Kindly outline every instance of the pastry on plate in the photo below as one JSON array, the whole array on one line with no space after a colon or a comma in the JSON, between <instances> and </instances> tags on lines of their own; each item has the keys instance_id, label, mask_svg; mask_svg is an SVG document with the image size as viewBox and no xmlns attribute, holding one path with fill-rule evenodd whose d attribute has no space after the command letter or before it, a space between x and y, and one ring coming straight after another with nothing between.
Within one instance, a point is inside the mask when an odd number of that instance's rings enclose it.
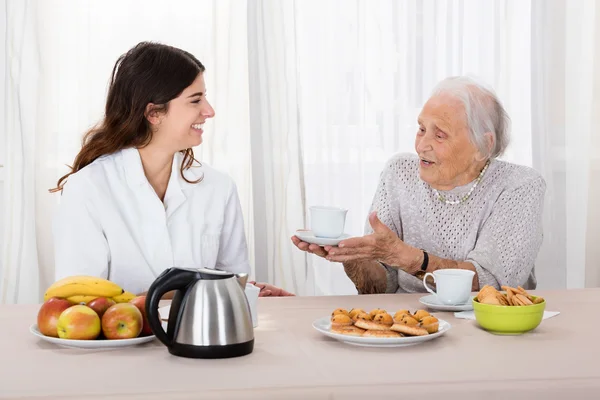
<instances>
[{"instance_id":1,"label":"pastry on plate","mask_svg":"<svg viewBox=\"0 0 600 400\"><path fill-rule=\"evenodd\" d=\"M359 320L365 320L369 321L373 319L372 318L369 313L368 315L366 312L362 312L357 314L351 319L355 322Z\"/></svg>"},{"instance_id":2,"label":"pastry on plate","mask_svg":"<svg viewBox=\"0 0 600 400\"><path fill-rule=\"evenodd\" d=\"M436 317L429 315L422 319L420 323L420 327L425 329L430 334L437 332L439 328L439 321Z\"/></svg>"},{"instance_id":3,"label":"pastry on plate","mask_svg":"<svg viewBox=\"0 0 600 400\"><path fill-rule=\"evenodd\" d=\"M392 316L386 312L383 312L378 314L373 318L373 322L384 325L389 326L393 325L394 322Z\"/></svg>"},{"instance_id":4,"label":"pastry on plate","mask_svg":"<svg viewBox=\"0 0 600 400\"><path fill-rule=\"evenodd\" d=\"M390 325L373 321L371 320L359 319L355 322L355 326L359 327L366 330L382 330L380 331L390 330Z\"/></svg>"},{"instance_id":5,"label":"pastry on plate","mask_svg":"<svg viewBox=\"0 0 600 400\"><path fill-rule=\"evenodd\" d=\"M331 322L332 326L348 326L353 324L353 322L351 318L347 315L343 314L336 314L331 316Z\"/></svg>"},{"instance_id":6,"label":"pastry on plate","mask_svg":"<svg viewBox=\"0 0 600 400\"><path fill-rule=\"evenodd\" d=\"M385 310L377 308L378 309L375 309L371 310L369 314L370 314L371 318L373 318L378 314L383 312L387 312Z\"/></svg>"},{"instance_id":7,"label":"pastry on plate","mask_svg":"<svg viewBox=\"0 0 600 400\"><path fill-rule=\"evenodd\" d=\"M415 312L414 317L416 319L419 321L420 321L425 317L431 315L425 310L420 309Z\"/></svg>"},{"instance_id":8,"label":"pastry on plate","mask_svg":"<svg viewBox=\"0 0 600 400\"><path fill-rule=\"evenodd\" d=\"M349 325L343 326L337 325L339 326L332 325L331 329L330 330L335 333L353 336L362 336L365 331L365 330L362 329L355 326Z\"/></svg>"},{"instance_id":9,"label":"pastry on plate","mask_svg":"<svg viewBox=\"0 0 600 400\"><path fill-rule=\"evenodd\" d=\"M332 316L339 314L346 315L350 317L351 317L349 312L345 309L341 308L338 308L332 312Z\"/></svg>"},{"instance_id":10,"label":"pastry on plate","mask_svg":"<svg viewBox=\"0 0 600 400\"><path fill-rule=\"evenodd\" d=\"M427 330L421 327L417 326L413 326L400 323L395 323L389 328L392 330L403 334L407 336L424 336L429 334Z\"/></svg>"},{"instance_id":11,"label":"pastry on plate","mask_svg":"<svg viewBox=\"0 0 600 400\"><path fill-rule=\"evenodd\" d=\"M418 326L419 322L419 321L412 316L410 315L405 314L397 321L393 321L397 324L402 324L410 326Z\"/></svg>"},{"instance_id":12,"label":"pastry on plate","mask_svg":"<svg viewBox=\"0 0 600 400\"><path fill-rule=\"evenodd\" d=\"M359 308L353 308L349 311L349 315L354 321L356 316L361 313L365 313L365 311L363 309Z\"/></svg>"},{"instance_id":13,"label":"pastry on plate","mask_svg":"<svg viewBox=\"0 0 600 400\"><path fill-rule=\"evenodd\" d=\"M403 336L401 333L388 330L384 331L378 330L367 330L361 335L364 337L370 337L391 338L399 338Z\"/></svg>"},{"instance_id":14,"label":"pastry on plate","mask_svg":"<svg viewBox=\"0 0 600 400\"><path fill-rule=\"evenodd\" d=\"M394 314L393 319L395 322L400 321L400 319L405 315L409 315L410 317L411 313L407 310L403 309L398 311Z\"/></svg>"}]
</instances>

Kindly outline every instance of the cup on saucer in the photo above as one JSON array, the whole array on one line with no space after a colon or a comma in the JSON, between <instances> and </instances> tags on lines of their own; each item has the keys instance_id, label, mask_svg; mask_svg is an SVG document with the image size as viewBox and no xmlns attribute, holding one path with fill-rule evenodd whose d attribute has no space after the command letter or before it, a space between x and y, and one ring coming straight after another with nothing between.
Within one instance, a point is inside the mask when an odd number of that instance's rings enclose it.
<instances>
[{"instance_id":1,"label":"cup on saucer","mask_svg":"<svg viewBox=\"0 0 600 400\"><path fill-rule=\"evenodd\" d=\"M310 206L311 230L316 237L325 238L338 238L344 233L347 209L337 207L321 206Z\"/></svg>"},{"instance_id":2,"label":"cup on saucer","mask_svg":"<svg viewBox=\"0 0 600 400\"><path fill-rule=\"evenodd\" d=\"M430 273L426 273L423 278L423 284L426 290L435 296L440 304L445 305L459 305L467 303L470 299L473 279L475 274L473 271L462 269L441 269ZM428 276L432 276L437 288L434 292L427 284L426 280Z\"/></svg>"}]
</instances>

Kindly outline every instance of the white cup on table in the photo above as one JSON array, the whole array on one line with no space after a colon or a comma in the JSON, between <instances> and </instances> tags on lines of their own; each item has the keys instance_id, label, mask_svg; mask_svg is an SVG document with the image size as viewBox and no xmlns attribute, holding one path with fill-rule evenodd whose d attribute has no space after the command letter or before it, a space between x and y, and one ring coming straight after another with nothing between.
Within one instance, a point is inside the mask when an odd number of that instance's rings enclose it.
<instances>
[{"instance_id":1,"label":"white cup on table","mask_svg":"<svg viewBox=\"0 0 600 400\"><path fill-rule=\"evenodd\" d=\"M426 290L436 296L440 303L446 305L453 305L464 304L469 300L472 288L473 277L475 273L473 271L462 269L441 269L430 273L426 273L423 279L423 284ZM432 276L437 288L434 292L427 284L426 280L428 276Z\"/></svg>"}]
</instances>

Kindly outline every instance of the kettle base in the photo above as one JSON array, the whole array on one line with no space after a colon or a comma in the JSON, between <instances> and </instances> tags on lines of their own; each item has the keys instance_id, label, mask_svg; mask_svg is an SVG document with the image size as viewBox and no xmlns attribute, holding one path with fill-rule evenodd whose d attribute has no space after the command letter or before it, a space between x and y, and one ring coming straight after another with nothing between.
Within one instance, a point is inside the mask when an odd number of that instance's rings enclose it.
<instances>
[{"instance_id":1,"label":"kettle base","mask_svg":"<svg viewBox=\"0 0 600 400\"><path fill-rule=\"evenodd\" d=\"M168 349L171 354L176 356L190 358L214 359L223 358L228 358L244 356L252 353L254 345L254 339L246 342L226 345L215 345L201 346L177 343L173 343Z\"/></svg>"}]
</instances>

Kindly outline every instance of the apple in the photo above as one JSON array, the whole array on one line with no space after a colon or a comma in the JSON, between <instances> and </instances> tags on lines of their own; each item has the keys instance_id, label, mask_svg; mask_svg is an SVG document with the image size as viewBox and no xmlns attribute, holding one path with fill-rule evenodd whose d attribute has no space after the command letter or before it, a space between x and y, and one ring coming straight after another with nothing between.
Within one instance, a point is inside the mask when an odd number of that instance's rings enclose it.
<instances>
[{"instance_id":1,"label":"apple","mask_svg":"<svg viewBox=\"0 0 600 400\"><path fill-rule=\"evenodd\" d=\"M143 327L143 318L141 312L134 304L128 303L118 303L107 309L101 320L102 330L106 339L125 339L138 337Z\"/></svg>"},{"instance_id":2,"label":"apple","mask_svg":"<svg viewBox=\"0 0 600 400\"><path fill-rule=\"evenodd\" d=\"M73 303L66 299L56 297L52 297L45 302L38 311L37 320L38 329L43 335L53 337L58 337L57 322L59 317L63 311L73 306Z\"/></svg>"},{"instance_id":3,"label":"apple","mask_svg":"<svg viewBox=\"0 0 600 400\"><path fill-rule=\"evenodd\" d=\"M59 317L57 324L58 336L63 339L86 340L92 340L97 338L101 331L101 322L97 312L85 305L75 305L63 311Z\"/></svg>"},{"instance_id":4,"label":"apple","mask_svg":"<svg viewBox=\"0 0 600 400\"><path fill-rule=\"evenodd\" d=\"M113 305L117 304L114 300L104 297L99 297L92 300L87 303L87 306L93 309L98 315L101 319L107 309Z\"/></svg>"},{"instance_id":5,"label":"apple","mask_svg":"<svg viewBox=\"0 0 600 400\"><path fill-rule=\"evenodd\" d=\"M128 303L134 304L140 311L142 315L143 319L143 327L140 336L148 336L153 334L148 321L147 316L145 305L146 301L146 295L142 296L137 296Z\"/></svg>"}]
</instances>

